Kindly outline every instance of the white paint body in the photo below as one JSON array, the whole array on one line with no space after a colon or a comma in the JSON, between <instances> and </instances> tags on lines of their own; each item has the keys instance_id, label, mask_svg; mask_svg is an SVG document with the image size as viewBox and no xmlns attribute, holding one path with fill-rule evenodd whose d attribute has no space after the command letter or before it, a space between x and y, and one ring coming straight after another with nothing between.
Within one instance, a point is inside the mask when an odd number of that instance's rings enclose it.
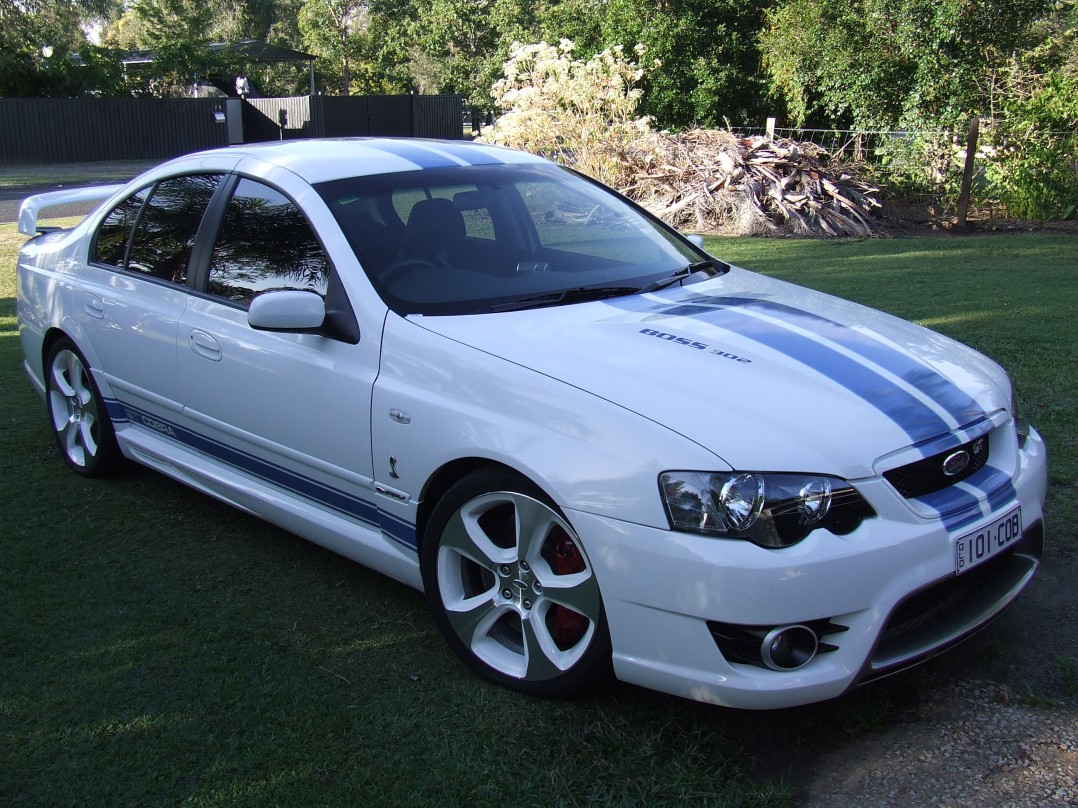
<instances>
[{"instance_id":1,"label":"white paint body","mask_svg":"<svg viewBox=\"0 0 1078 808\"><path fill-rule=\"evenodd\" d=\"M154 170L159 177L196 167L243 172L279 188L303 209L335 266L357 318L362 338L354 345L312 334L253 331L241 310L87 262L89 241L109 207L156 174L133 181L72 231L41 236L19 256L18 308L26 371L39 391L44 391L43 349L50 334L65 333L85 356L109 408L124 455L420 589L417 549L427 487L442 468L461 461L498 463L516 470L539 485L565 513L595 568L612 637L614 670L624 680L702 701L749 708L788 706L840 695L864 676L889 613L911 593L954 576L956 539L1021 503L1023 525L1040 522L1046 483L1045 447L1035 431L1019 447L1008 377L995 363L965 346L890 316L736 268L712 280L645 295L532 310L456 316L399 316L382 302L312 183L338 176L346 149L354 171L356 144L227 151L179 160ZM659 493L658 475L677 469L799 472L837 476L852 483L878 514L844 537L819 529L794 546L779 550L672 530ZM881 474L925 455L924 441L946 447L978 434L990 434L995 481L983 490L969 483L963 507L943 517L933 503L902 498ZM706 621L775 627L828 618L847 627L834 650L792 673L727 661L712 638ZM852 363L921 408L938 430L923 433L864 392L863 382L745 333L746 329L776 330L798 345L822 345L842 368ZM889 366L886 356L938 375L969 401L966 409L944 406ZM1029 576L966 628L972 630L1012 602ZM402 170L407 166L383 159L378 171ZM1014 496L997 493L1003 477ZM769 306L740 306L747 297Z\"/></svg>"}]
</instances>

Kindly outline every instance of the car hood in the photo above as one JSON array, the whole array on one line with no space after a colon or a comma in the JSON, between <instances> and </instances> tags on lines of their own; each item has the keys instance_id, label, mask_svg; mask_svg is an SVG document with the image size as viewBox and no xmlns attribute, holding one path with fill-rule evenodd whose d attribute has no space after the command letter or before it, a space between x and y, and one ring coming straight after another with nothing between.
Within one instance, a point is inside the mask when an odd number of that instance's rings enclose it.
<instances>
[{"instance_id":1,"label":"car hood","mask_svg":"<svg viewBox=\"0 0 1078 808\"><path fill-rule=\"evenodd\" d=\"M871 476L877 458L963 427L1008 406L1011 388L1004 372L990 359L942 335L863 306L734 268L723 277L658 293L524 311L453 317L414 317L412 321L436 333L589 392L665 426L713 452L734 470L824 472L852 479Z\"/></svg>"}]
</instances>

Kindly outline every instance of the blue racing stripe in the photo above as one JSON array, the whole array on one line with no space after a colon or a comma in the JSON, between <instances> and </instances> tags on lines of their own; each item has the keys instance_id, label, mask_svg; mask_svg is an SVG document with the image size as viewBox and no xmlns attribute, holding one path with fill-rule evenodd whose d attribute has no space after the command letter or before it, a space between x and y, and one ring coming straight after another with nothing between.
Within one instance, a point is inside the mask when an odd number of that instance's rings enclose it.
<instances>
[{"instance_id":1,"label":"blue racing stripe","mask_svg":"<svg viewBox=\"0 0 1078 808\"><path fill-rule=\"evenodd\" d=\"M991 466L986 466L960 484L916 498L916 502L923 504L936 511L949 531L954 531L978 521L985 516L980 507L981 502L987 502L990 513L997 513L1005 507L1017 501L1017 494L1010 476L1004 472ZM965 489L974 488L976 493Z\"/></svg>"},{"instance_id":2,"label":"blue racing stripe","mask_svg":"<svg viewBox=\"0 0 1078 808\"><path fill-rule=\"evenodd\" d=\"M417 549L418 545L417 533L414 525L399 518L379 508L378 513L380 527L384 534L401 544L413 550Z\"/></svg>"},{"instance_id":3,"label":"blue racing stripe","mask_svg":"<svg viewBox=\"0 0 1078 808\"><path fill-rule=\"evenodd\" d=\"M1002 471L988 466L987 468L993 475L990 481L986 483L988 503L993 512L998 511L1017 501L1018 496L1011 477Z\"/></svg>"},{"instance_id":4,"label":"blue racing stripe","mask_svg":"<svg viewBox=\"0 0 1078 808\"><path fill-rule=\"evenodd\" d=\"M929 457L975 440L991 431L995 425L987 417L983 417L977 421L964 427L960 432L952 433L927 440L915 445L923 457Z\"/></svg>"},{"instance_id":5,"label":"blue racing stripe","mask_svg":"<svg viewBox=\"0 0 1078 808\"><path fill-rule=\"evenodd\" d=\"M942 407L960 426L984 415L984 411L976 401L950 380L929 366L902 351L898 351L870 335L829 319L790 306L769 301L760 301L754 306L820 336L865 358L898 377Z\"/></svg>"},{"instance_id":6,"label":"blue racing stripe","mask_svg":"<svg viewBox=\"0 0 1078 808\"><path fill-rule=\"evenodd\" d=\"M324 506L333 511L356 520L370 527L381 529L385 535L410 549L417 549L415 526L385 513L371 502L226 445L156 415L149 414L132 405L110 399L105 404L114 423L129 422L174 440L230 466Z\"/></svg>"},{"instance_id":7,"label":"blue racing stripe","mask_svg":"<svg viewBox=\"0 0 1078 808\"><path fill-rule=\"evenodd\" d=\"M784 330L773 323L757 319L738 309L749 302L757 303L756 299L734 298L702 298L679 304L665 305L660 312L665 316L695 317L714 324L773 349L821 373L876 408L904 431L913 443L929 440L954 429L940 415L922 401L890 380L836 349L793 331Z\"/></svg>"},{"instance_id":8,"label":"blue racing stripe","mask_svg":"<svg viewBox=\"0 0 1078 808\"><path fill-rule=\"evenodd\" d=\"M445 153L469 165L475 166L486 165L501 165L506 163L495 147L484 148L471 143L459 142L439 142L435 144L429 144L429 148Z\"/></svg>"},{"instance_id":9,"label":"blue racing stripe","mask_svg":"<svg viewBox=\"0 0 1078 808\"><path fill-rule=\"evenodd\" d=\"M363 144L369 148L380 151L411 162L423 169L445 168L452 167L499 164L503 162L487 154L449 147L441 143L429 146L419 141L408 143L400 141L381 141Z\"/></svg>"}]
</instances>

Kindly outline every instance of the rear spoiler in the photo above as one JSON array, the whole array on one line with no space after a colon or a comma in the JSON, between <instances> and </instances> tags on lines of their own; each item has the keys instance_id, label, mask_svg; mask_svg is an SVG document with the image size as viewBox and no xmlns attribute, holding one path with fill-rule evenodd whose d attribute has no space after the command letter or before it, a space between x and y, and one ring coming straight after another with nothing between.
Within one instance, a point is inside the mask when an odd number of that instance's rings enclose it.
<instances>
[{"instance_id":1,"label":"rear spoiler","mask_svg":"<svg viewBox=\"0 0 1078 808\"><path fill-rule=\"evenodd\" d=\"M51 231L59 228L39 227L36 221L41 211L61 205L85 202L106 200L124 186L117 184L92 186L49 192L28 197L22 203L19 214L18 227L19 232L29 236Z\"/></svg>"}]
</instances>

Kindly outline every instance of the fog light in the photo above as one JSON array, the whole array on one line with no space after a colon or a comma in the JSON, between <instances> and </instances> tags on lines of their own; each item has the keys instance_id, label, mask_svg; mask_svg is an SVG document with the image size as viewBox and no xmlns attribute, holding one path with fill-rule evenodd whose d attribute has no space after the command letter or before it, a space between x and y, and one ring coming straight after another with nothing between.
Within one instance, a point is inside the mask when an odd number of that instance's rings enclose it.
<instances>
[{"instance_id":1,"label":"fog light","mask_svg":"<svg viewBox=\"0 0 1078 808\"><path fill-rule=\"evenodd\" d=\"M808 664L816 655L818 648L818 640L816 634L805 625L794 625L774 628L766 635L761 645L761 659L768 668L778 671L789 671L796 670Z\"/></svg>"}]
</instances>

